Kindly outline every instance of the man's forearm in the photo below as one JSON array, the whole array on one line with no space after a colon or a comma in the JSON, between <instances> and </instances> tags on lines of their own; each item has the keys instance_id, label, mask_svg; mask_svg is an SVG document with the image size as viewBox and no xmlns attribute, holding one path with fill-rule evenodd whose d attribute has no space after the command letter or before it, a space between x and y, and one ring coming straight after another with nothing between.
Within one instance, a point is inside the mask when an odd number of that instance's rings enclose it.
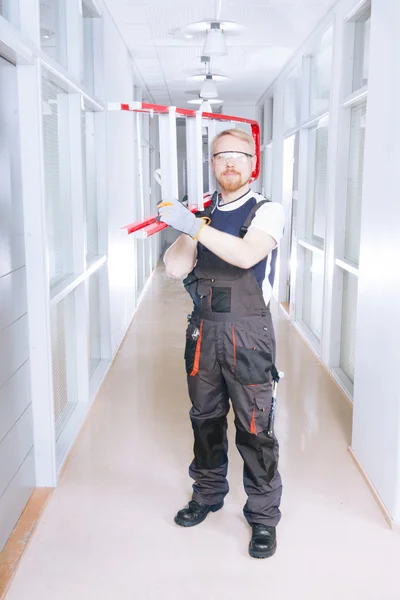
<instances>
[{"instance_id":1,"label":"man's forearm","mask_svg":"<svg viewBox=\"0 0 400 600\"><path fill-rule=\"evenodd\" d=\"M199 237L199 241L212 252L228 263L241 268L246 269L250 268L264 258L272 250L275 245L273 238L263 232L249 232L244 239L227 233L219 231L211 226L205 226L201 231Z\"/></svg>"},{"instance_id":2,"label":"man's forearm","mask_svg":"<svg viewBox=\"0 0 400 600\"><path fill-rule=\"evenodd\" d=\"M192 239L189 235L182 234L166 252L164 258L164 262L166 266L167 273L172 277L180 279L187 275L194 267L197 257L197 241Z\"/></svg>"}]
</instances>

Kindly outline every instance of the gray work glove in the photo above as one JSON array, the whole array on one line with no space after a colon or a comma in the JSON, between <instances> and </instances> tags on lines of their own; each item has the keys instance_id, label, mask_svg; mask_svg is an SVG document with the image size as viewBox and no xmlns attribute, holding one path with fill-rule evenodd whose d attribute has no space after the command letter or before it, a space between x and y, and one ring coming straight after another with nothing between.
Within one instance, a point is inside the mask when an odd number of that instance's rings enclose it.
<instances>
[{"instance_id":1,"label":"gray work glove","mask_svg":"<svg viewBox=\"0 0 400 600\"><path fill-rule=\"evenodd\" d=\"M204 225L204 221L200 218L195 218L197 217L177 199L172 199L171 201L165 202L161 202L157 207L159 211L159 215L156 221L160 221L183 233L190 235L195 240L199 234L201 229Z\"/></svg>"}]
</instances>

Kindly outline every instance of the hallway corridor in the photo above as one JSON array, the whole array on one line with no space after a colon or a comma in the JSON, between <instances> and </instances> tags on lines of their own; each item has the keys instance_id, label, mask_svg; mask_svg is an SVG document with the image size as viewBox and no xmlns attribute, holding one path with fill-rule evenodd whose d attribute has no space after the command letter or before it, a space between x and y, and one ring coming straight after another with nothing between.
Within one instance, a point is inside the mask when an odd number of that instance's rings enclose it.
<instances>
[{"instance_id":1,"label":"hallway corridor","mask_svg":"<svg viewBox=\"0 0 400 600\"><path fill-rule=\"evenodd\" d=\"M16 575L6 600L207 600L244 600L253 596L274 600L400 600L400 536L392 532L348 453L351 431L351 407L278 306L273 311L278 347L278 366L286 375L279 388L276 431L281 445L280 469L284 486L281 523L278 528L278 550L273 558L261 561L250 558L247 549L251 531L241 512L245 499L242 483L242 463L234 445L234 428L230 417L230 491L223 510L209 516L203 524L189 530L174 525L173 515L190 499L191 483L187 473L192 454L192 436L183 360L184 334L190 303L179 282L169 279L159 266L69 458L58 488L54 491Z\"/></svg>"}]
</instances>

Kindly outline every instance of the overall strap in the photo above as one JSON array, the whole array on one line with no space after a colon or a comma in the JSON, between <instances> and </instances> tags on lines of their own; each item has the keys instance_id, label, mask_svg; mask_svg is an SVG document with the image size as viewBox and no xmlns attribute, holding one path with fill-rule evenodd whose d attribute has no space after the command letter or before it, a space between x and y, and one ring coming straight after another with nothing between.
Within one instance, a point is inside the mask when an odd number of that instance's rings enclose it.
<instances>
[{"instance_id":1,"label":"overall strap","mask_svg":"<svg viewBox=\"0 0 400 600\"><path fill-rule=\"evenodd\" d=\"M259 208L266 203L271 202L271 200L265 199L261 201L260 201L251 209L247 218L244 224L240 229L240 238L243 238L246 234L254 216L254 215Z\"/></svg>"}]
</instances>

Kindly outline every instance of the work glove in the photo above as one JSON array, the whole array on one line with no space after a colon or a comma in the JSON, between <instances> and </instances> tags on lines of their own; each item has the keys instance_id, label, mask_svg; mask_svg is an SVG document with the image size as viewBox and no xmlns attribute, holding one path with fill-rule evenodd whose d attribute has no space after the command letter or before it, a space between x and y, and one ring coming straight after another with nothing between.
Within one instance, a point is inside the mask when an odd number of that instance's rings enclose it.
<instances>
[{"instance_id":1,"label":"work glove","mask_svg":"<svg viewBox=\"0 0 400 600\"><path fill-rule=\"evenodd\" d=\"M201 211L197 211L194 215L199 218L205 217L210 218L213 211L217 203L218 199L218 193L219 192L215 191L212 196L211 202L209 206L205 208Z\"/></svg>"},{"instance_id":2,"label":"work glove","mask_svg":"<svg viewBox=\"0 0 400 600\"><path fill-rule=\"evenodd\" d=\"M185 234L190 235L193 239L197 239L198 235L206 222L201 218L196 218L195 214L194 214L177 199L174 199L170 201L161 203L157 206L159 213L157 220L162 222Z\"/></svg>"}]
</instances>

